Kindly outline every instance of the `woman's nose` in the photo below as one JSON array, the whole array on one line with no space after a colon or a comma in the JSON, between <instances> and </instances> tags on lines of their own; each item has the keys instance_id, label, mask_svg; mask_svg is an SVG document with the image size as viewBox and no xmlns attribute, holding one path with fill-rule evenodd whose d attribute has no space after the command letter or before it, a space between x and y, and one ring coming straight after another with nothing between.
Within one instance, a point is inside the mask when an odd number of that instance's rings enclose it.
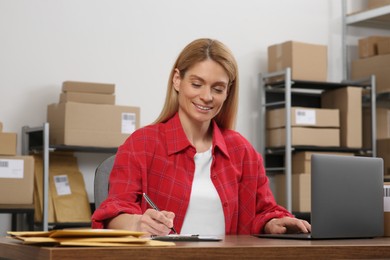
<instances>
[{"instance_id":1,"label":"woman's nose","mask_svg":"<svg viewBox=\"0 0 390 260\"><path fill-rule=\"evenodd\" d=\"M202 88L200 95L200 98L205 101L212 101L213 97L211 91L211 89L209 87L205 86L206 87Z\"/></svg>"}]
</instances>

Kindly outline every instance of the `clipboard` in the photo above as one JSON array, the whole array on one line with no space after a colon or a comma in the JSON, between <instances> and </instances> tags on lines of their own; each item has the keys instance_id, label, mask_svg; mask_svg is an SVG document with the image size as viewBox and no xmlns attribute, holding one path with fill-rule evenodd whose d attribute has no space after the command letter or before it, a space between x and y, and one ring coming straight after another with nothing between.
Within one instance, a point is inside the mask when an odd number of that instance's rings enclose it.
<instances>
[{"instance_id":1,"label":"clipboard","mask_svg":"<svg viewBox=\"0 0 390 260\"><path fill-rule=\"evenodd\" d=\"M189 235L173 234L169 234L171 235L163 236L152 236L151 239L154 240L164 241L181 242L199 242L203 241L208 242L216 242L224 240L221 237L213 236L194 235L188 234Z\"/></svg>"}]
</instances>

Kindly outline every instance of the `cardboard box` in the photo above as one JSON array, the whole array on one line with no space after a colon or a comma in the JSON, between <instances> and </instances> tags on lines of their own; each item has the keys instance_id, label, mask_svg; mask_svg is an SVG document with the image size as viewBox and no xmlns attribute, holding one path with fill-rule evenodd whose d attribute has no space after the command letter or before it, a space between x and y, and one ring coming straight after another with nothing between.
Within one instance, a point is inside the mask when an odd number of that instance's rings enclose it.
<instances>
[{"instance_id":1,"label":"cardboard box","mask_svg":"<svg viewBox=\"0 0 390 260\"><path fill-rule=\"evenodd\" d=\"M376 8L388 5L390 4L390 0L368 0L367 4L368 8Z\"/></svg>"},{"instance_id":2,"label":"cardboard box","mask_svg":"<svg viewBox=\"0 0 390 260\"><path fill-rule=\"evenodd\" d=\"M359 53L359 57L362 58L366 58L374 56L379 54L379 42L388 39L390 39L390 37L384 36L368 36L370 37L360 38L358 41Z\"/></svg>"},{"instance_id":3,"label":"cardboard box","mask_svg":"<svg viewBox=\"0 0 390 260\"><path fill-rule=\"evenodd\" d=\"M91 212L87 194L83 177L78 168L77 159L73 154L68 152L62 153L56 153L50 153L49 174L49 187L48 210L49 216L48 221L57 223L82 222L90 222ZM37 199L34 203L35 207L35 218L37 222L41 222L42 218L43 188L42 184L43 174L43 162L41 156L35 156L37 161L36 174L36 188L35 193L38 194Z\"/></svg>"},{"instance_id":4,"label":"cardboard box","mask_svg":"<svg viewBox=\"0 0 390 260\"><path fill-rule=\"evenodd\" d=\"M299 212L311 212L311 174L292 174L292 211ZM285 174L278 174L273 177L275 185L275 191L274 195L276 200L279 205L286 207L286 188L285 184L286 180Z\"/></svg>"},{"instance_id":5,"label":"cardboard box","mask_svg":"<svg viewBox=\"0 0 390 260\"><path fill-rule=\"evenodd\" d=\"M369 58L353 60L351 64L351 80L358 80L369 77L372 75L376 75L376 93L390 92L390 54L385 55L381 55L375 56Z\"/></svg>"},{"instance_id":6,"label":"cardboard box","mask_svg":"<svg viewBox=\"0 0 390 260\"><path fill-rule=\"evenodd\" d=\"M327 46L323 45L305 43L292 41L288 41L280 44L276 44L268 47L268 71L273 72L280 71L288 67L292 68L292 79L297 80L322 81L327 81L327 68L328 64L327 57Z\"/></svg>"},{"instance_id":7,"label":"cardboard box","mask_svg":"<svg viewBox=\"0 0 390 260\"><path fill-rule=\"evenodd\" d=\"M389 237L390 235L390 182L384 182L384 236Z\"/></svg>"},{"instance_id":8,"label":"cardboard box","mask_svg":"<svg viewBox=\"0 0 390 260\"><path fill-rule=\"evenodd\" d=\"M49 123L50 133L50 143L56 145L71 145L80 146L103 147L117 147L121 145L132 132L140 127L140 108L138 107L91 104L69 102L68 103L52 104L48 106L47 119Z\"/></svg>"},{"instance_id":9,"label":"cardboard box","mask_svg":"<svg viewBox=\"0 0 390 260\"><path fill-rule=\"evenodd\" d=\"M0 204L33 204L34 173L34 158L31 156L0 156Z\"/></svg>"},{"instance_id":10,"label":"cardboard box","mask_svg":"<svg viewBox=\"0 0 390 260\"><path fill-rule=\"evenodd\" d=\"M339 111L338 109L327 109L315 108L295 107L291 107L291 126L297 126L320 127L336 127L336 128L340 126ZM286 113L285 108L276 109L268 110L266 116L266 125L268 129L275 128L285 127Z\"/></svg>"},{"instance_id":11,"label":"cardboard box","mask_svg":"<svg viewBox=\"0 0 390 260\"><path fill-rule=\"evenodd\" d=\"M362 88L358 87L347 87L323 92L321 95L321 106L325 108L338 108L340 111L340 143L342 147L353 148L361 148L362 146Z\"/></svg>"},{"instance_id":12,"label":"cardboard box","mask_svg":"<svg viewBox=\"0 0 390 260\"><path fill-rule=\"evenodd\" d=\"M9 155L13 156L16 155L17 141L17 135L16 133L12 133L0 132L0 155Z\"/></svg>"},{"instance_id":13,"label":"cardboard box","mask_svg":"<svg viewBox=\"0 0 390 260\"><path fill-rule=\"evenodd\" d=\"M62 87L62 91L65 92L78 92L87 93L106 94L114 94L115 92L115 84L97 83L89 82L69 81L64 81Z\"/></svg>"},{"instance_id":14,"label":"cardboard box","mask_svg":"<svg viewBox=\"0 0 390 260\"><path fill-rule=\"evenodd\" d=\"M377 140L377 156L383 158L384 162L384 175L386 175L390 177L390 138L386 139L381 139Z\"/></svg>"},{"instance_id":15,"label":"cardboard box","mask_svg":"<svg viewBox=\"0 0 390 260\"><path fill-rule=\"evenodd\" d=\"M320 128L298 127L291 127L291 139L292 145L312 146L335 147L340 146L340 130L337 128ZM277 128L275 129L267 130L267 147L279 147L284 146L286 142L285 137L285 128Z\"/></svg>"},{"instance_id":16,"label":"cardboard box","mask_svg":"<svg viewBox=\"0 0 390 260\"><path fill-rule=\"evenodd\" d=\"M322 152L314 151L316 152L309 151L306 151L302 152L296 152L292 154L292 173L295 174L303 173L310 174L311 172L311 158L312 154L328 154L344 156L354 156L354 154L352 153L338 152Z\"/></svg>"},{"instance_id":17,"label":"cardboard box","mask_svg":"<svg viewBox=\"0 0 390 260\"><path fill-rule=\"evenodd\" d=\"M379 41L378 44L378 55L381 55L390 54L390 37L386 37L388 38Z\"/></svg>"},{"instance_id":18,"label":"cardboard box","mask_svg":"<svg viewBox=\"0 0 390 260\"><path fill-rule=\"evenodd\" d=\"M378 107L376 109L376 139L383 139L390 138L390 109ZM371 125L371 109L365 107L364 109L363 107L363 147L369 149L373 146L371 146L372 139L371 134L372 136Z\"/></svg>"},{"instance_id":19,"label":"cardboard box","mask_svg":"<svg viewBox=\"0 0 390 260\"><path fill-rule=\"evenodd\" d=\"M71 92L65 92L60 94L60 98L59 102L61 103L70 102L87 103L98 104L102 104L115 105L115 95L109 94L95 94L91 93Z\"/></svg>"}]
</instances>

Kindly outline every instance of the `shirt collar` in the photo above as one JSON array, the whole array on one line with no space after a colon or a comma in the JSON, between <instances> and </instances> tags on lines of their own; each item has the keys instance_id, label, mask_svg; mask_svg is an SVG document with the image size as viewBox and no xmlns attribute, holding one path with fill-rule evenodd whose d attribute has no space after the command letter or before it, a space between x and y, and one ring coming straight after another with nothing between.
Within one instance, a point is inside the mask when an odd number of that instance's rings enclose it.
<instances>
[{"instance_id":1,"label":"shirt collar","mask_svg":"<svg viewBox=\"0 0 390 260\"><path fill-rule=\"evenodd\" d=\"M165 123L167 140L168 152L169 155L176 153L185 149L189 147L193 147L186 136L183 128L180 121L179 115L177 112L174 116ZM224 154L229 158L229 153L228 153L226 144L221 131L216 122L212 119L213 131L213 154L217 147Z\"/></svg>"}]
</instances>

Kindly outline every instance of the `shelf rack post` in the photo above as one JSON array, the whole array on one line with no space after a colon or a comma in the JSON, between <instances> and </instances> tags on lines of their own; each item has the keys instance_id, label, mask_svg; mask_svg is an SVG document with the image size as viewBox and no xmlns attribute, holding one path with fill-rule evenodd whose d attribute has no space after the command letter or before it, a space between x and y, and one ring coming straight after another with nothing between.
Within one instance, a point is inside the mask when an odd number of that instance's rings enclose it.
<instances>
[{"instance_id":1,"label":"shelf rack post","mask_svg":"<svg viewBox=\"0 0 390 260\"><path fill-rule=\"evenodd\" d=\"M286 68L285 71L285 116L286 120L285 125L285 165L286 187L286 206L287 210L292 211L292 195L291 197L292 191L292 150L291 131L292 133L291 126L291 68Z\"/></svg>"},{"instance_id":2,"label":"shelf rack post","mask_svg":"<svg viewBox=\"0 0 390 260\"><path fill-rule=\"evenodd\" d=\"M49 123L45 122L43 128L44 126L43 135L43 147L44 145L43 154L43 206L43 231L48 231L48 209L49 187Z\"/></svg>"},{"instance_id":3,"label":"shelf rack post","mask_svg":"<svg viewBox=\"0 0 390 260\"><path fill-rule=\"evenodd\" d=\"M371 134L372 156L375 157L377 156L377 145L376 141L377 137L377 132L376 127L377 129L376 118L376 79L375 75L371 75L370 77L371 89L370 97L371 105Z\"/></svg>"}]
</instances>

